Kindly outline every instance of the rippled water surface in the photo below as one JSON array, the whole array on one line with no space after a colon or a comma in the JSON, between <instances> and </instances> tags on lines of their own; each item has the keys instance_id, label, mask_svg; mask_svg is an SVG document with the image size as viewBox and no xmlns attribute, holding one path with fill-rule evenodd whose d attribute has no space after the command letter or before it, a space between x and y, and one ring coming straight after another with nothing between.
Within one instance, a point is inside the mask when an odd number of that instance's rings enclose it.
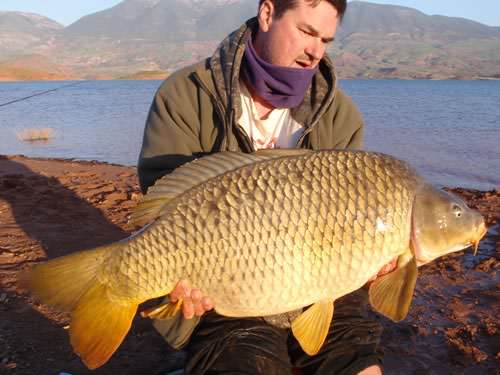
<instances>
[{"instance_id":1,"label":"rippled water surface","mask_svg":"<svg viewBox=\"0 0 500 375\"><path fill-rule=\"evenodd\" d=\"M423 174L438 185L484 189L500 188L500 81L355 81L341 81L340 86L354 99L364 116L366 124L366 147L371 150L385 152L409 161ZM127 165L135 165L141 142L144 124L151 100L161 81L86 81L67 86L73 82L50 82L0 83L0 150L0 154L23 154L29 156L92 159ZM18 140L16 133L24 129L52 127L56 136L48 143L28 143ZM5 106L1 104L52 89L56 90Z\"/></svg>"}]
</instances>

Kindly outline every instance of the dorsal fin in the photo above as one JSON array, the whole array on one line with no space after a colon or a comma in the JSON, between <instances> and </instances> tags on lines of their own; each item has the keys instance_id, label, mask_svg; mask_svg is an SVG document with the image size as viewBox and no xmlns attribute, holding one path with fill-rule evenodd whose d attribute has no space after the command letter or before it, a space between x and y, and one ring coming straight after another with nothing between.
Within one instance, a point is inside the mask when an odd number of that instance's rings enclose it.
<instances>
[{"instance_id":1,"label":"dorsal fin","mask_svg":"<svg viewBox=\"0 0 500 375\"><path fill-rule=\"evenodd\" d=\"M132 210L130 221L134 224L139 225L143 225L152 221L162 215L163 209L168 202L190 189L212 178L244 166L258 162L288 156L302 155L310 150L290 150L288 154L284 148L283 150L266 150L266 152L258 152L251 154L235 152L221 152L206 156L185 164L158 180L148 191L141 202Z\"/></svg>"}]
</instances>

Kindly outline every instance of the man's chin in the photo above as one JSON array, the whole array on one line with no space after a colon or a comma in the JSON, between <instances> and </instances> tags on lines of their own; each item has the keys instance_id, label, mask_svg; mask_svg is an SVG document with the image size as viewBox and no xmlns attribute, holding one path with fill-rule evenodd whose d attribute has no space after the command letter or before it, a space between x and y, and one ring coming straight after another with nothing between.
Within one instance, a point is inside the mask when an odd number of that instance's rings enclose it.
<instances>
[{"instance_id":1,"label":"man's chin","mask_svg":"<svg viewBox=\"0 0 500 375\"><path fill-rule=\"evenodd\" d=\"M303 63L295 62L293 66L293 67L303 69L314 69L315 66L313 65Z\"/></svg>"}]
</instances>

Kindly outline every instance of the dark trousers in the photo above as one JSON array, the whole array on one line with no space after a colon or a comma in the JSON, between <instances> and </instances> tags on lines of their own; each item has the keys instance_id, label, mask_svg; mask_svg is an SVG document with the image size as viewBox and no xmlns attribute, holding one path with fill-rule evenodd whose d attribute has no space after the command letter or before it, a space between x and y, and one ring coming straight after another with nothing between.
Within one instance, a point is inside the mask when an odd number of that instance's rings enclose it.
<instances>
[{"instance_id":1,"label":"dark trousers","mask_svg":"<svg viewBox=\"0 0 500 375\"><path fill-rule=\"evenodd\" d=\"M193 335L187 349L188 355L185 367L186 374L262 374L271 375L292 374L292 368L300 368L302 374L329 374L348 375L355 374L372 365L381 365L381 355L376 351L382 330L380 324L366 317L368 305L366 291L362 289L336 301L335 306L333 323L323 346L318 355L310 356L303 352L298 343L288 329L281 329L269 324L262 319L237 319L224 317L212 312L205 315Z\"/></svg>"}]
</instances>

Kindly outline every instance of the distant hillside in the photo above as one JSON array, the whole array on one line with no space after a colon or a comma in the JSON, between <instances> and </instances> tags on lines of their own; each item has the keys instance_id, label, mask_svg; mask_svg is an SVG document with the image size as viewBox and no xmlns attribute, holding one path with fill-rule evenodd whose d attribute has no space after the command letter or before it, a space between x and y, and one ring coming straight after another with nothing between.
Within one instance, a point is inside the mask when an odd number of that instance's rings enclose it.
<instances>
[{"instance_id":1,"label":"distant hillside","mask_svg":"<svg viewBox=\"0 0 500 375\"><path fill-rule=\"evenodd\" d=\"M17 12L10 12L0 11L0 33L8 32L29 34L43 36L52 36L56 31L60 30L64 27L55 21L43 16L31 13Z\"/></svg>"},{"instance_id":2,"label":"distant hillside","mask_svg":"<svg viewBox=\"0 0 500 375\"><path fill-rule=\"evenodd\" d=\"M492 27L473 21L462 18L439 16L429 16L415 9L400 6L376 4L362 1L353 1L348 4L348 9L339 33L340 39L356 34L364 35L371 34L381 35L395 34L417 40L433 40L446 43L469 39L475 39L500 37L499 28Z\"/></svg>"},{"instance_id":3,"label":"distant hillside","mask_svg":"<svg viewBox=\"0 0 500 375\"><path fill-rule=\"evenodd\" d=\"M64 29L58 23L49 28L46 17L38 26L45 24L47 35L22 48L23 54L34 53L49 57L57 66L67 66L84 78L127 76L139 71L171 71L210 55L224 36L256 13L258 1L254 0L125 0L111 8L86 16ZM347 12L334 43L329 53L334 57L339 75L343 78L425 78L434 79L457 78L494 78L500 76L500 27L490 27L467 19L438 16L430 16L411 8L356 1L349 3ZM21 33L11 21L11 32ZM0 46L6 39L0 34ZM0 17L0 33L3 25Z\"/></svg>"},{"instance_id":4,"label":"distant hillside","mask_svg":"<svg viewBox=\"0 0 500 375\"><path fill-rule=\"evenodd\" d=\"M350 3L343 23L339 31L337 41L330 52L337 57L338 68L344 77L355 78L430 78L434 79L496 77L500 72L500 29L484 25L467 19L439 16L430 16L411 8L355 1Z\"/></svg>"},{"instance_id":5,"label":"distant hillside","mask_svg":"<svg viewBox=\"0 0 500 375\"><path fill-rule=\"evenodd\" d=\"M257 6L255 1L225 1L165 0L126 0L112 8L84 17L63 30L61 36L68 38L109 38L127 40L142 39L166 42L181 42L220 39L230 30L240 25L251 14L255 13ZM111 21L113 26L109 27Z\"/></svg>"},{"instance_id":6,"label":"distant hillside","mask_svg":"<svg viewBox=\"0 0 500 375\"><path fill-rule=\"evenodd\" d=\"M127 40L142 39L166 42L182 42L221 39L230 31L238 27L247 19L257 12L257 1L253 0L137 0L125 0L112 8L84 17L63 30L61 35L68 38L109 38Z\"/></svg>"},{"instance_id":7,"label":"distant hillside","mask_svg":"<svg viewBox=\"0 0 500 375\"><path fill-rule=\"evenodd\" d=\"M64 29L62 25L46 17L31 13L13 12L6 12L0 11L0 61L9 57L26 53L26 49L34 47L37 43L46 42L56 35L58 31Z\"/></svg>"}]
</instances>

